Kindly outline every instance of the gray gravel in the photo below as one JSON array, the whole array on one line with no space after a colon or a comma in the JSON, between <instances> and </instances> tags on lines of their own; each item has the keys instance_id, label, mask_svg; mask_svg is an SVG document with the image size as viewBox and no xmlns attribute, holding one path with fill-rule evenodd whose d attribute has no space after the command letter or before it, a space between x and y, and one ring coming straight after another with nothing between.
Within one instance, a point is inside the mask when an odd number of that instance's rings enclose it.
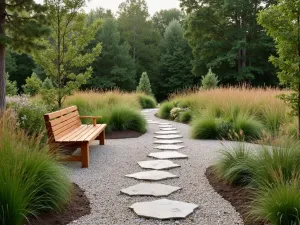
<instances>
[{"instance_id":1,"label":"gray gravel","mask_svg":"<svg viewBox=\"0 0 300 225\"><path fill-rule=\"evenodd\" d=\"M232 225L243 224L242 220L231 204L218 195L209 184L204 174L207 167L211 166L215 161L222 146L230 144L230 142L222 141L193 140L189 139L189 126L184 124L162 120L155 117L153 111L146 113L148 119L160 122L168 122L181 131L183 144L186 147L178 151L189 156L189 159L171 160L175 163L182 166L168 171L180 176L179 178L161 181L159 183L181 187L183 189L167 197L171 200L183 201L199 205L199 209L187 218L182 220L172 220L164 221L140 218L128 207L135 203L143 201L151 201L159 198L151 197L131 197L120 193L121 189L140 183L141 182L124 176L124 175L142 171L137 162L151 159L146 156L152 152L158 152L154 147L154 132L159 130L158 124L149 124L148 132L144 135L135 139L107 140L105 146L100 146L96 143L91 146L90 155L90 167L87 169L81 169L79 163L69 163L66 165L69 171L72 181L76 183L87 192L86 194L90 200L92 209L92 213L69 224L74 225L82 224L89 225L172 225L176 224L185 225Z\"/></svg>"}]
</instances>

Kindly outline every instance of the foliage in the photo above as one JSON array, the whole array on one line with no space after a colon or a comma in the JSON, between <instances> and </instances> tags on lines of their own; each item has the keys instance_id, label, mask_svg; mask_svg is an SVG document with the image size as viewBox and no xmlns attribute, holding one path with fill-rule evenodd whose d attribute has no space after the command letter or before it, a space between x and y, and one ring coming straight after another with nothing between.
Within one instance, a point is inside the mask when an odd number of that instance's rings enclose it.
<instances>
[{"instance_id":1,"label":"foliage","mask_svg":"<svg viewBox=\"0 0 300 225\"><path fill-rule=\"evenodd\" d=\"M160 44L161 48L160 63L159 90L158 97L164 99L168 97L168 94L186 88L192 87L194 83L194 77L191 71L192 69L191 61L192 59L192 52L189 46L187 41L184 37L184 33L183 29L181 25L178 21L174 20L170 22L166 30Z\"/></svg>"},{"instance_id":2,"label":"foliage","mask_svg":"<svg viewBox=\"0 0 300 225\"><path fill-rule=\"evenodd\" d=\"M138 91L136 92L140 92L150 96L153 95L152 92L151 86L148 76L149 75L145 72L143 72L140 78L139 85L138 85L136 90Z\"/></svg>"},{"instance_id":3,"label":"foliage","mask_svg":"<svg viewBox=\"0 0 300 225\"><path fill-rule=\"evenodd\" d=\"M171 111L174 107L175 106L173 102L163 102L160 107L158 112L158 116L163 119L167 119L170 118L170 113Z\"/></svg>"},{"instance_id":4,"label":"foliage","mask_svg":"<svg viewBox=\"0 0 300 225\"><path fill-rule=\"evenodd\" d=\"M40 140L33 137L28 137L24 131L15 126L16 121L14 120L12 115L7 114L0 119L0 164L1 168L0 173L0 224L6 224L21 225L26 221L26 217L31 216L37 216L43 212L55 210L60 210L69 201L70 195L71 184L62 166L57 163L54 156L50 155L48 147L40 142Z\"/></svg>"},{"instance_id":5,"label":"foliage","mask_svg":"<svg viewBox=\"0 0 300 225\"><path fill-rule=\"evenodd\" d=\"M300 68L299 64L300 56L300 2L292 0L285 1L279 0L277 5L273 5L259 13L258 21L266 30L268 34L274 39L276 44L277 56L271 55L270 60L280 71L277 73L281 84L285 85L295 91L290 95L280 95L284 100L293 106L292 108L294 109L299 121L300 121L300 107L299 103L300 97ZM298 127L298 133L300 136L300 127Z\"/></svg>"},{"instance_id":6,"label":"foliage","mask_svg":"<svg viewBox=\"0 0 300 225\"><path fill-rule=\"evenodd\" d=\"M183 123L189 123L192 119L192 111L188 109L188 110L181 112L180 111L179 117L179 121Z\"/></svg>"},{"instance_id":7,"label":"foliage","mask_svg":"<svg viewBox=\"0 0 300 225\"><path fill-rule=\"evenodd\" d=\"M84 52L85 49L91 41L95 38L95 34L98 30L101 24L100 19L88 26L85 24L86 15L79 12L85 4L85 0L76 0L71 2L67 0L47 0L45 4L49 7L47 18L52 29L51 36L40 40L39 44L45 45L46 49L42 51L34 52L34 60L44 69L46 73L53 81L55 89L57 106L61 108L66 97L70 95L82 85L86 83L91 76L92 72L92 68L88 67L101 52L101 44L99 43L88 52Z\"/></svg>"},{"instance_id":8,"label":"foliage","mask_svg":"<svg viewBox=\"0 0 300 225\"><path fill-rule=\"evenodd\" d=\"M178 121L180 113L184 110L183 109L178 107L174 107L170 112L170 118L176 121Z\"/></svg>"},{"instance_id":9,"label":"foliage","mask_svg":"<svg viewBox=\"0 0 300 225\"><path fill-rule=\"evenodd\" d=\"M26 83L23 87L24 93L33 96L39 93L40 90L42 85L42 82L35 73L32 73L31 77L26 78Z\"/></svg>"},{"instance_id":10,"label":"foliage","mask_svg":"<svg viewBox=\"0 0 300 225\"><path fill-rule=\"evenodd\" d=\"M192 123L192 127L191 134L192 138L197 139L216 139L218 135L217 130L217 123L216 119L210 116L206 116L198 119L195 119Z\"/></svg>"},{"instance_id":11,"label":"foliage","mask_svg":"<svg viewBox=\"0 0 300 225\"><path fill-rule=\"evenodd\" d=\"M92 45L94 46L101 42L103 47L102 50L102 54L96 57L96 58L92 65L93 71L92 78L88 82L88 87L99 89L114 88L118 87L122 90L134 90L136 83L136 75L135 64L131 57L129 53L130 48L127 43L121 43L121 40L118 23L117 23L116 19L110 17L105 19L102 27L98 31ZM100 18L94 16L94 21Z\"/></svg>"},{"instance_id":12,"label":"foliage","mask_svg":"<svg viewBox=\"0 0 300 225\"><path fill-rule=\"evenodd\" d=\"M17 94L18 90L16 81L10 81L8 72L6 75L6 83L5 81L6 85L5 83L6 87L6 93L8 96L12 96Z\"/></svg>"},{"instance_id":13,"label":"foliage","mask_svg":"<svg viewBox=\"0 0 300 225\"><path fill-rule=\"evenodd\" d=\"M206 0L202 1L194 0L180 0L182 9L189 13L185 22L185 34L193 50L194 59L193 64L193 71L195 75L199 77L207 72L207 68L210 67L219 75L220 83L225 84L250 83L254 85L275 85L278 83L275 74L275 69L268 60L269 55L275 53L274 42L266 34L266 33L256 21L257 13L266 8L271 4L276 4L276 0L253 0L245 2L233 0L224 1L222 0Z\"/></svg>"},{"instance_id":14,"label":"foliage","mask_svg":"<svg viewBox=\"0 0 300 225\"><path fill-rule=\"evenodd\" d=\"M53 84L50 78L47 77L43 82L42 85L42 89L46 89L49 90L54 88Z\"/></svg>"},{"instance_id":15,"label":"foliage","mask_svg":"<svg viewBox=\"0 0 300 225\"><path fill-rule=\"evenodd\" d=\"M140 104L143 109L154 108L156 108L157 104L157 103L154 97L146 95L139 95L139 100Z\"/></svg>"},{"instance_id":16,"label":"foliage","mask_svg":"<svg viewBox=\"0 0 300 225\"><path fill-rule=\"evenodd\" d=\"M218 77L214 72L213 74L211 67L208 72L205 76L202 76L201 84L203 89L212 89L216 88L219 82Z\"/></svg>"}]
</instances>

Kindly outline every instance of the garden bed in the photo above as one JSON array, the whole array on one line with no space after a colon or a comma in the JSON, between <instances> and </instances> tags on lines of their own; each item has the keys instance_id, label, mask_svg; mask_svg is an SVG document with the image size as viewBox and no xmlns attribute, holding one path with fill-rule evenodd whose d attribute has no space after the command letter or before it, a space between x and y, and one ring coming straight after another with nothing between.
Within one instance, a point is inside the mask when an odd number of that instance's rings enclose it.
<instances>
[{"instance_id":1,"label":"garden bed","mask_svg":"<svg viewBox=\"0 0 300 225\"><path fill-rule=\"evenodd\" d=\"M106 133L106 139L122 139L133 138L137 138L143 135L144 133L139 132L130 130L125 130L123 131L115 131Z\"/></svg>"},{"instance_id":2,"label":"garden bed","mask_svg":"<svg viewBox=\"0 0 300 225\"><path fill-rule=\"evenodd\" d=\"M250 206L251 202L251 196L253 195L253 191L252 191L248 188L241 187L236 185L231 185L222 180L216 176L214 169L213 171L213 166L212 166L208 168L207 169L205 174L210 184L218 194L231 203L231 204L241 216L243 220L245 225L266 225L268 224L260 220L260 222L247 219L248 207Z\"/></svg>"},{"instance_id":3,"label":"garden bed","mask_svg":"<svg viewBox=\"0 0 300 225\"><path fill-rule=\"evenodd\" d=\"M89 199L86 196L84 190L81 189L77 184L73 184L73 194L71 200L67 206L65 207L63 211L59 213L55 212L45 213L39 216L39 218L29 218L28 225L41 225L39 224L48 225L64 225L69 223L85 215L89 215L91 211Z\"/></svg>"}]
</instances>

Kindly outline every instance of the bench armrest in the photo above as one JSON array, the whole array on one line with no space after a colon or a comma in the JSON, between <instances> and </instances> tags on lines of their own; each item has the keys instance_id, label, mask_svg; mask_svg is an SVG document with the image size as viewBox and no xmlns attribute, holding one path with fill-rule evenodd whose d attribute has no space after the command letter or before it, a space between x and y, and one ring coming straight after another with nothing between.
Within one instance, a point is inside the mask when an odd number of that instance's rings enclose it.
<instances>
[{"instance_id":1,"label":"bench armrest","mask_svg":"<svg viewBox=\"0 0 300 225\"><path fill-rule=\"evenodd\" d=\"M103 117L101 116L79 116L80 119L92 119L93 121L93 126L96 126L96 120Z\"/></svg>"}]
</instances>

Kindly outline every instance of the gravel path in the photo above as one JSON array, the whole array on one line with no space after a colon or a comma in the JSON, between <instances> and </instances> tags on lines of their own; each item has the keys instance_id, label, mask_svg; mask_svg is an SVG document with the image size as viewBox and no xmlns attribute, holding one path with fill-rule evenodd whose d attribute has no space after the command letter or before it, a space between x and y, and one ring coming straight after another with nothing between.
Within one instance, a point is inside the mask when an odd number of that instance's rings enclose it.
<instances>
[{"instance_id":1,"label":"gravel path","mask_svg":"<svg viewBox=\"0 0 300 225\"><path fill-rule=\"evenodd\" d=\"M222 145L227 145L231 142L219 141L193 140L189 139L189 126L184 124L159 119L154 116L154 112L152 111L147 113L147 118L151 120L170 123L182 133L185 148L181 149L180 152L189 156L189 159L171 160L175 163L181 165L181 167L169 170L170 172L179 176L178 178L162 181L158 183L182 187L183 189L174 193L167 197L168 199L193 203L200 206L195 212L183 220L173 220L163 221L150 219L140 218L128 207L137 202L157 200L155 197L131 197L120 193L121 189L140 183L140 182L133 179L124 177L124 175L142 171L137 162L152 159L146 156L152 152L156 152L160 150L154 149L154 132L160 130L156 124L149 124L148 132L144 135L135 139L111 140L107 140L105 146L100 146L96 143L91 146L90 155L90 167L87 169L81 169L79 163L67 164L72 181L76 183L82 188L86 190L86 193L91 202L92 211L90 215L85 216L69 224L74 225L82 224L87 225L173 225L177 224L184 225L242 225L243 223L239 215L231 205L214 191L208 182L204 174L207 167L211 166L214 162Z\"/></svg>"}]
</instances>

